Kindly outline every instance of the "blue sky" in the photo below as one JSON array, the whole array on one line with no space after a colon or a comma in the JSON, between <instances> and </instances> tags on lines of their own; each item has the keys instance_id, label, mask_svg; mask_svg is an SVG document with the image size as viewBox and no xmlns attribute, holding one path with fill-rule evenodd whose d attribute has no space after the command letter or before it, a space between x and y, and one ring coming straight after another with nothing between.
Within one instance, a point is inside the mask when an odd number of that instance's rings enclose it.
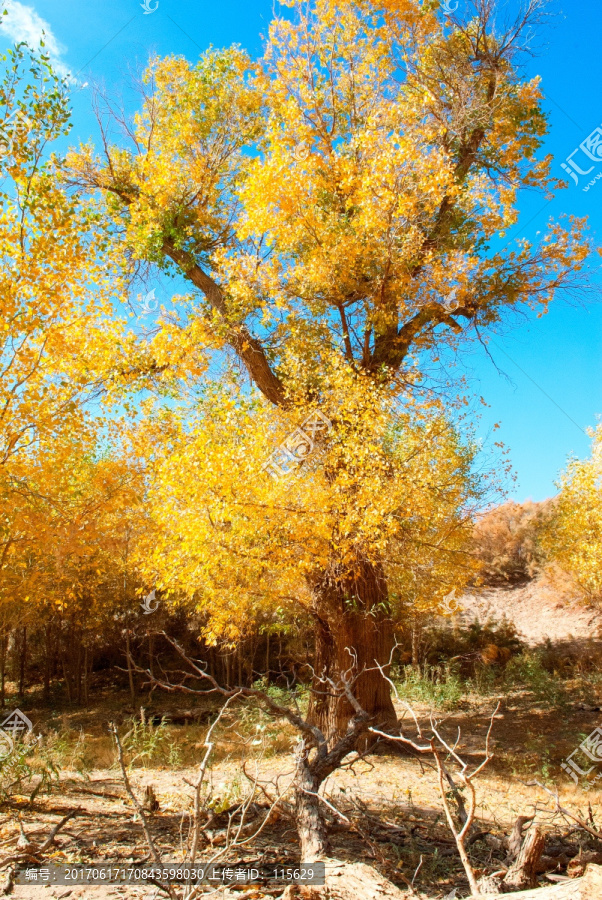
<instances>
[{"instance_id":1,"label":"blue sky","mask_svg":"<svg viewBox=\"0 0 602 900\"><path fill-rule=\"evenodd\" d=\"M508 446L518 481L512 491L514 499L542 499L554 493L554 481L571 453L584 457L590 443L583 430L602 413L602 347L601 256L591 259L592 291L587 297L553 303L547 316L519 318L489 345L495 365L482 350L475 349L464 361L473 388L488 404L482 415L480 431L487 434L494 422L501 425L496 435ZM74 122L73 143L97 138L89 85L99 81L115 92L127 92L128 79L144 65L150 53L177 53L194 60L207 45L222 46L238 42L253 54L258 53L272 13L272 0L71 0L0 1L10 11L0 34L0 49L6 48L14 37L36 39L42 28L46 30L48 47L58 68L76 74L77 82L73 95ZM578 146L602 124L599 65L602 4L597 0L551 0L548 10L553 16L534 43L536 54L523 60L526 75L540 74L550 120L550 132L545 149L554 155L553 173L570 181L570 187L548 204L540 195L526 195L520 201L521 219L512 236L534 237L538 230L544 231L548 217L569 214L588 216L595 241L602 245L602 160L593 149L589 158ZM591 167L588 177L579 174L575 185L560 165L577 149L572 161L584 172ZM600 178L585 192L583 188L600 172ZM153 12L144 14L143 1Z\"/></svg>"}]
</instances>

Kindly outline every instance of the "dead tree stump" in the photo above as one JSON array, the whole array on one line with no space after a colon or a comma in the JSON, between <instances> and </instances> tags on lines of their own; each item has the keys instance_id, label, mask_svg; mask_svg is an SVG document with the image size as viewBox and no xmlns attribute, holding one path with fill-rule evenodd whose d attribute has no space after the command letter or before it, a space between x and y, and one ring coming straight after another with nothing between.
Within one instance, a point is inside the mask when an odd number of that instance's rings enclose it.
<instances>
[{"instance_id":1,"label":"dead tree stump","mask_svg":"<svg viewBox=\"0 0 602 900\"><path fill-rule=\"evenodd\" d=\"M526 825L533 821L534 816L519 816L516 821L507 842L507 846L509 861L514 862L518 857L523 841L523 832Z\"/></svg>"},{"instance_id":2,"label":"dead tree stump","mask_svg":"<svg viewBox=\"0 0 602 900\"><path fill-rule=\"evenodd\" d=\"M154 812L159 810L159 803L157 799L153 785L149 784L145 786L144 797L144 809L149 812Z\"/></svg>"},{"instance_id":3,"label":"dead tree stump","mask_svg":"<svg viewBox=\"0 0 602 900\"><path fill-rule=\"evenodd\" d=\"M545 839L539 828L533 827L528 832L523 842L515 862L508 871L503 881L504 892L523 890L534 887L537 883L537 867L545 846Z\"/></svg>"}]
</instances>

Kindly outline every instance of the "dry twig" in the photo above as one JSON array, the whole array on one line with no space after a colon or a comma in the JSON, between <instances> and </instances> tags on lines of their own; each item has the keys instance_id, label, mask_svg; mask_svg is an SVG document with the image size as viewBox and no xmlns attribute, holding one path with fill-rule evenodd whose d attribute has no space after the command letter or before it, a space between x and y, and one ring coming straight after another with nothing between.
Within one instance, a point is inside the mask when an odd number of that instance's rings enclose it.
<instances>
[{"instance_id":1,"label":"dry twig","mask_svg":"<svg viewBox=\"0 0 602 900\"><path fill-rule=\"evenodd\" d=\"M458 741L452 747L440 734L437 723L431 718L432 736L421 744L401 734L393 736L370 727L370 731L382 737L406 744L421 754L431 754L435 761L438 777L439 790L447 821L454 838L472 892L478 894L479 890L476 878L466 850L466 841L474 820L476 808L476 791L474 785L474 780L489 762L493 755L490 751L489 742L494 719L499 709L499 701L491 716L485 743L484 757L481 763L470 773L468 763L461 758L456 750ZM452 784L452 791L456 796L459 792L445 766L442 757L442 749L459 765L458 777L461 783L469 792L468 810L463 803L459 805L459 813L462 824L460 829L456 827L445 786L445 780ZM417 718L410 708L416 725L419 738L423 737Z\"/></svg>"}]
</instances>

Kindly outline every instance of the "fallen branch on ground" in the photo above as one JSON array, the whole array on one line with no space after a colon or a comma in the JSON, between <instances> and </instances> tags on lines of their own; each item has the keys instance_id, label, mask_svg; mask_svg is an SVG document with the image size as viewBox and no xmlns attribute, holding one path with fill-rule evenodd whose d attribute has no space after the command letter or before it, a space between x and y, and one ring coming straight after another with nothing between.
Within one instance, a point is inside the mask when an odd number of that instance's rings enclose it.
<instances>
[{"instance_id":1,"label":"fallen branch on ground","mask_svg":"<svg viewBox=\"0 0 602 900\"><path fill-rule=\"evenodd\" d=\"M585 875L581 878L573 879L557 884L550 885L509 894L509 900L596 900L602 896L602 866L588 865ZM467 900L490 900L486 896L477 893L472 895Z\"/></svg>"}]
</instances>

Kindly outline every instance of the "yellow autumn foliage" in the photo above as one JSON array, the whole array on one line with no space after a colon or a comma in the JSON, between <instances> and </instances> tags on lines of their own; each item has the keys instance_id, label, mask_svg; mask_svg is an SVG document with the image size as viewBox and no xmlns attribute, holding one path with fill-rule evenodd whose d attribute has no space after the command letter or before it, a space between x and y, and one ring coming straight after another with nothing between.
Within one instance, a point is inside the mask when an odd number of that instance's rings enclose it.
<instances>
[{"instance_id":1,"label":"yellow autumn foliage","mask_svg":"<svg viewBox=\"0 0 602 900\"><path fill-rule=\"evenodd\" d=\"M223 385L208 391L193 410L155 410L145 418L136 437L140 455L146 459L148 485L146 508L152 523L139 544L138 565L147 580L175 598L186 596L205 614L207 638L235 640L264 612L286 608L289 616L320 609L320 581L355 569L360 559L378 565L383 561L397 621L408 606L432 608L454 585L462 585L475 572L466 548L471 529L471 514L483 491L483 481L470 473L477 448L462 445L457 431L441 412L408 409L392 414L390 392L340 366L329 373L329 394L317 405L307 405L276 415L270 407ZM269 462L280 444L295 438L295 429L316 415L332 424L318 433L313 450L287 475L271 478Z\"/></svg>"},{"instance_id":2,"label":"yellow autumn foliage","mask_svg":"<svg viewBox=\"0 0 602 900\"><path fill-rule=\"evenodd\" d=\"M559 481L559 493L554 502L554 513L542 539L542 545L549 558L570 574L574 580L589 597L598 600L602 597L602 425L598 424L595 429L591 429L592 447L589 458L581 460L575 458L570 460Z\"/></svg>"}]
</instances>

